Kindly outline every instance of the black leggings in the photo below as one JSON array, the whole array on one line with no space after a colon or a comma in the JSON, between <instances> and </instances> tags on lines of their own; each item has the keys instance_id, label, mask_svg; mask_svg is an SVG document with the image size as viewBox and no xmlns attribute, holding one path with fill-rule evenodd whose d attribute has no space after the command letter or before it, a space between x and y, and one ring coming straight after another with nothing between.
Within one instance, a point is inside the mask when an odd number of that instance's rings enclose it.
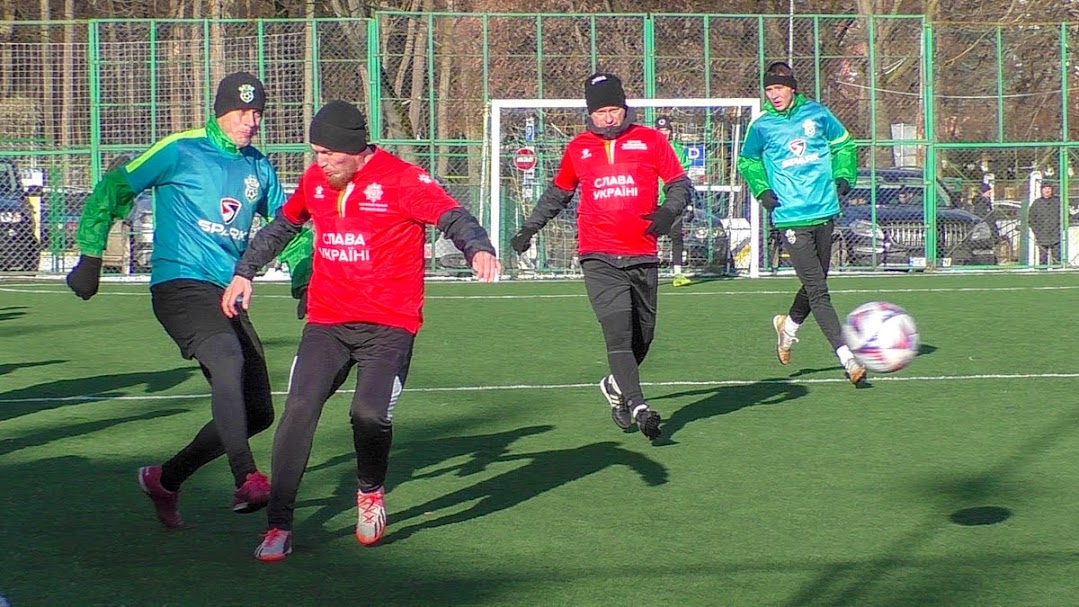
<instances>
[{"instance_id":1,"label":"black leggings","mask_svg":"<svg viewBox=\"0 0 1079 607\"><path fill-rule=\"evenodd\" d=\"M353 366L358 367L355 391L349 412L356 458L358 488L367 492L384 485L388 469L389 455L392 442L392 410L403 388L411 359L414 336L403 329L367 323L349 323L334 325L309 324L305 327L293 368L286 404L273 443L271 497L268 512L268 526L287 530L292 528L294 510L300 484L308 462L319 418L326 402L346 380Z\"/></svg>"},{"instance_id":2,"label":"black leggings","mask_svg":"<svg viewBox=\"0 0 1079 607\"><path fill-rule=\"evenodd\" d=\"M204 425L192 441L162 466L162 484L166 489L174 490L203 465L227 453L230 467L237 488L243 484L247 474L257 470L247 439L266 429L272 424L274 416L269 378L260 343L253 342L245 333L220 333L206 338L195 347L194 355L211 387L211 405L212 421Z\"/></svg>"},{"instance_id":3,"label":"black leggings","mask_svg":"<svg viewBox=\"0 0 1079 607\"><path fill-rule=\"evenodd\" d=\"M626 402L636 402L644 399L640 383L639 366L647 355L654 337L657 309L658 287L658 264L651 263L619 268L598 259L586 259L580 262L587 292L595 314L601 326L606 344L609 366Z\"/></svg>"}]
</instances>

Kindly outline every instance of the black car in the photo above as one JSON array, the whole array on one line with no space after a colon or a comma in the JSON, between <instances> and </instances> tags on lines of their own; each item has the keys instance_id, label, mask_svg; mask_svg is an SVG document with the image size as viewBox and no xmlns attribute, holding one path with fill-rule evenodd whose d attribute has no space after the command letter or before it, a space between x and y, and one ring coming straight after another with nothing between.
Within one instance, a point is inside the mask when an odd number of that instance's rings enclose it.
<instances>
[{"instance_id":1,"label":"black car","mask_svg":"<svg viewBox=\"0 0 1079 607\"><path fill-rule=\"evenodd\" d=\"M956 207L959 199L940 182L936 182L937 217L934 226L927 225L925 214L925 183L922 169L899 168L895 169L860 170L852 191L840 198L841 216L837 219L832 262L837 266L902 267L923 267L926 263L926 235L930 229L935 229L937 265L996 265L995 249L998 240L990 226L982 217Z\"/></svg>"},{"instance_id":2,"label":"black car","mask_svg":"<svg viewBox=\"0 0 1079 607\"><path fill-rule=\"evenodd\" d=\"M34 213L25 192L22 188L16 166L10 159L0 158L0 271L35 271L39 268L40 245L36 235Z\"/></svg>"}]
</instances>

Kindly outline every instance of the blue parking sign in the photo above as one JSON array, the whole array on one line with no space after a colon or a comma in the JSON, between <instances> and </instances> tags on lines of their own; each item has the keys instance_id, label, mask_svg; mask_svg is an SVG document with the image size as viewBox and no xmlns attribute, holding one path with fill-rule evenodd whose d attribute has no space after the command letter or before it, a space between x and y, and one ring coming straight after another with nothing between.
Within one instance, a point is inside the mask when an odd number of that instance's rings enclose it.
<instances>
[{"instance_id":1,"label":"blue parking sign","mask_svg":"<svg viewBox=\"0 0 1079 607\"><path fill-rule=\"evenodd\" d=\"M705 166L705 160L704 156L705 148L704 144L690 144L684 146L690 163L690 168L699 168L703 169Z\"/></svg>"}]
</instances>

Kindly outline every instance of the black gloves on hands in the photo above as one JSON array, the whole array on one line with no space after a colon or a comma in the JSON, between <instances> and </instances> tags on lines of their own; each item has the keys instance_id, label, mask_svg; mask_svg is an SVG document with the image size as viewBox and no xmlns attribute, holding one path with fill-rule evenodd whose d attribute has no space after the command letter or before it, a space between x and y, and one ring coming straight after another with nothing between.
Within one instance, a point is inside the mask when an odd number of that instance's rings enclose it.
<instances>
[{"instance_id":1,"label":"black gloves on hands","mask_svg":"<svg viewBox=\"0 0 1079 607\"><path fill-rule=\"evenodd\" d=\"M653 212L642 216L642 218L652 221L651 225L646 229L646 233L656 236L666 235L670 233L672 227L678 215L665 205L659 207Z\"/></svg>"},{"instance_id":2,"label":"black gloves on hands","mask_svg":"<svg viewBox=\"0 0 1079 607\"><path fill-rule=\"evenodd\" d=\"M836 190L839 196L845 196L851 191L851 187L849 183L846 179L842 178L838 178L836 181Z\"/></svg>"},{"instance_id":3,"label":"black gloves on hands","mask_svg":"<svg viewBox=\"0 0 1079 607\"><path fill-rule=\"evenodd\" d=\"M510 243L512 248L516 253L521 254L525 253L531 246L531 240L537 231L530 228L523 227L511 238Z\"/></svg>"},{"instance_id":4,"label":"black gloves on hands","mask_svg":"<svg viewBox=\"0 0 1079 607\"><path fill-rule=\"evenodd\" d=\"M98 292L102 262L101 257L92 257L84 255L80 255L79 261L67 276L66 283L73 292L84 300L88 300Z\"/></svg>"},{"instance_id":5,"label":"black gloves on hands","mask_svg":"<svg viewBox=\"0 0 1079 607\"><path fill-rule=\"evenodd\" d=\"M758 201L768 212L772 212L776 208L781 205L775 196L773 190L766 190L758 196Z\"/></svg>"},{"instance_id":6,"label":"black gloves on hands","mask_svg":"<svg viewBox=\"0 0 1079 607\"><path fill-rule=\"evenodd\" d=\"M307 314L307 301L308 289L304 287L300 292L298 299L297 309L296 310L297 314L297 318L302 320Z\"/></svg>"}]
</instances>

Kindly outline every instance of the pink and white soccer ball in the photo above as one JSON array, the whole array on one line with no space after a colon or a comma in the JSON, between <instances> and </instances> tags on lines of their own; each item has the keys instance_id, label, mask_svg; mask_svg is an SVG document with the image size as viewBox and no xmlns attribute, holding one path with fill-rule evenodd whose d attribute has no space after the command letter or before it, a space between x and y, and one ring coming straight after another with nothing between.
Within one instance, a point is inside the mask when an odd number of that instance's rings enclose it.
<instances>
[{"instance_id":1,"label":"pink and white soccer ball","mask_svg":"<svg viewBox=\"0 0 1079 607\"><path fill-rule=\"evenodd\" d=\"M869 370L880 373L891 373L906 367L917 354L919 346L919 337L916 325L913 319L902 307L886 302L876 301L860 305L847 316L843 329L844 341L859 362Z\"/></svg>"}]
</instances>

